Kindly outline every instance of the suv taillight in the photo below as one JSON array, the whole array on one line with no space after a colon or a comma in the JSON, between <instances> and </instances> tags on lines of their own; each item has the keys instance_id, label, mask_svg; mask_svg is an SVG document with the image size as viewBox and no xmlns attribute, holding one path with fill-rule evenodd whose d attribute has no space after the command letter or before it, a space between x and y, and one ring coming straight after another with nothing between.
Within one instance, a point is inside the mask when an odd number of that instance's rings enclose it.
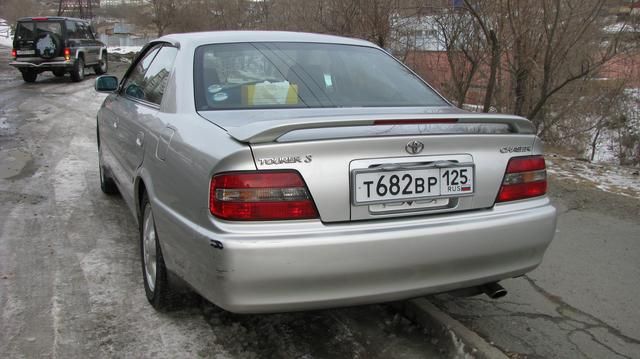
<instances>
[{"instance_id":1,"label":"suv taillight","mask_svg":"<svg viewBox=\"0 0 640 359\"><path fill-rule=\"evenodd\" d=\"M231 172L213 176L210 185L210 196L209 205L211 214L219 218L227 220L249 221L307 219L317 218L318 214L307 188L299 173L294 171L260 171L258 172Z\"/></svg>"},{"instance_id":2,"label":"suv taillight","mask_svg":"<svg viewBox=\"0 0 640 359\"><path fill-rule=\"evenodd\" d=\"M514 157L509 160L502 184L496 202L504 202L540 196L546 194L547 184L545 160L543 156L525 156L523 157Z\"/></svg>"},{"instance_id":3,"label":"suv taillight","mask_svg":"<svg viewBox=\"0 0 640 359\"><path fill-rule=\"evenodd\" d=\"M15 60L17 57L17 51L16 49L12 49L11 51L11 55Z\"/></svg>"},{"instance_id":4,"label":"suv taillight","mask_svg":"<svg viewBox=\"0 0 640 359\"><path fill-rule=\"evenodd\" d=\"M64 48L63 53L65 60L69 61L71 56L71 52L70 48Z\"/></svg>"}]
</instances>

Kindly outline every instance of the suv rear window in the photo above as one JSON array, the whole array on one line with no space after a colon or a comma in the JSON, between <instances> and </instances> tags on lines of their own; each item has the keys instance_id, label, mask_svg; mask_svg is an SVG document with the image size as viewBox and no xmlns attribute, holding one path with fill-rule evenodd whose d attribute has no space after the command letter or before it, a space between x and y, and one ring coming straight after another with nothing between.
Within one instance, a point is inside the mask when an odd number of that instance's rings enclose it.
<instances>
[{"instance_id":1,"label":"suv rear window","mask_svg":"<svg viewBox=\"0 0 640 359\"><path fill-rule=\"evenodd\" d=\"M57 35L62 37L62 26L61 22L41 21L29 21L27 22L18 22L16 29L15 38L19 40L34 40L44 33L49 32Z\"/></svg>"},{"instance_id":2,"label":"suv rear window","mask_svg":"<svg viewBox=\"0 0 640 359\"><path fill-rule=\"evenodd\" d=\"M197 110L306 107L386 107L409 106L443 106L447 103L427 85L392 57L378 49L370 47L336 44L310 43L260 43L211 44L199 47L195 54L194 78Z\"/></svg>"}]
</instances>

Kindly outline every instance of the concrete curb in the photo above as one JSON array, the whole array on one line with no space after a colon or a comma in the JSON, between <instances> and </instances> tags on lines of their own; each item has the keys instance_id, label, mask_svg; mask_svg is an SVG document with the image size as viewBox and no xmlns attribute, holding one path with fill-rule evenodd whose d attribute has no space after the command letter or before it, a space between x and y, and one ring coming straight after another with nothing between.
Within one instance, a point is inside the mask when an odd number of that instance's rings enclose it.
<instances>
[{"instance_id":1,"label":"concrete curb","mask_svg":"<svg viewBox=\"0 0 640 359\"><path fill-rule=\"evenodd\" d=\"M413 300L397 303L396 306L406 318L427 328L433 329L433 335L438 337L442 343L448 343L450 352L453 358L503 359L510 359L507 355L497 348L486 341L478 335L425 299L420 298Z\"/></svg>"}]
</instances>

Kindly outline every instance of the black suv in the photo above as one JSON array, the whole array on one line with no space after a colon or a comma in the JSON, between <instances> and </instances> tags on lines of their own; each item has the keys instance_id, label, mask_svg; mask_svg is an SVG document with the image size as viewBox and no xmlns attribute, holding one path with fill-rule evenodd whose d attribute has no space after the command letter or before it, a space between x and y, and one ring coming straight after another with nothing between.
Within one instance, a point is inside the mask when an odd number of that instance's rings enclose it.
<instances>
[{"instance_id":1,"label":"black suv","mask_svg":"<svg viewBox=\"0 0 640 359\"><path fill-rule=\"evenodd\" d=\"M69 72L73 81L83 81L85 68L91 66L97 75L107 72L107 49L105 44L95 39L94 32L91 26L86 20L64 17L27 17L18 19L14 36L12 55L15 60L9 64L20 70L25 82L35 82L38 74L45 71L52 71L54 75L60 77Z\"/></svg>"}]
</instances>

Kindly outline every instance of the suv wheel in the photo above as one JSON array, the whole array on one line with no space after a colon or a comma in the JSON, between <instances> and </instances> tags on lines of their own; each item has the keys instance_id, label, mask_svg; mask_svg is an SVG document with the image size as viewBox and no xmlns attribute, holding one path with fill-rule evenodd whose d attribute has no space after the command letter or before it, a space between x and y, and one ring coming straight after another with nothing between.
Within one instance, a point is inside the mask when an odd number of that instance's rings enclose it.
<instances>
[{"instance_id":1,"label":"suv wheel","mask_svg":"<svg viewBox=\"0 0 640 359\"><path fill-rule=\"evenodd\" d=\"M107 72L108 70L108 62L107 53L103 51L102 56L102 57L99 63L99 64L94 66L94 70L97 75L101 75Z\"/></svg>"},{"instance_id":2,"label":"suv wheel","mask_svg":"<svg viewBox=\"0 0 640 359\"><path fill-rule=\"evenodd\" d=\"M71 75L72 81L77 82L82 81L84 78L84 67L85 69L84 61L82 57L79 57L74 64L74 66L71 72Z\"/></svg>"},{"instance_id":3,"label":"suv wheel","mask_svg":"<svg viewBox=\"0 0 640 359\"><path fill-rule=\"evenodd\" d=\"M36 71L26 69L21 71L22 76L24 81L30 83L32 83L36 81L37 75L38 75Z\"/></svg>"}]
</instances>

